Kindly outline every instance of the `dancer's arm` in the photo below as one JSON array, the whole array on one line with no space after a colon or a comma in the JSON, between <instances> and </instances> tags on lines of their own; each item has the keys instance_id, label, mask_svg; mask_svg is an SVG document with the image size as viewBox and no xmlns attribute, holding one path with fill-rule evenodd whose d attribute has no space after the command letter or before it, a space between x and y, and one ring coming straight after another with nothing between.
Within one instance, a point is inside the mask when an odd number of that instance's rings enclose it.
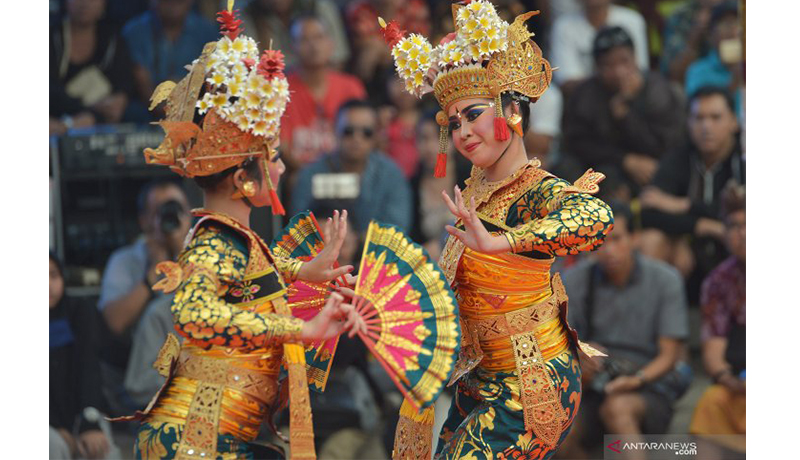
<instances>
[{"instance_id":1,"label":"dancer's arm","mask_svg":"<svg viewBox=\"0 0 800 460\"><path fill-rule=\"evenodd\" d=\"M233 237L211 228L200 228L179 261L184 274L171 308L179 334L203 345L217 345L226 347L250 349L263 347L270 343L299 339L304 322L300 319L278 314L260 314L236 308L226 302L220 297L224 286L243 280L248 259L244 253L235 247Z\"/></svg>"},{"instance_id":2,"label":"dancer's arm","mask_svg":"<svg viewBox=\"0 0 800 460\"><path fill-rule=\"evenodd\" d=\"M565 180L553 177L542 181L524 198L528 203L522 207L528 208L532 220L504 234L514 253L536 251L556 256L575 254L582 251L590 251L598 248L613 226L613 215L608 205L599 199L580 191L580 187L572 186Z\"/></svg>"}]
</instances>

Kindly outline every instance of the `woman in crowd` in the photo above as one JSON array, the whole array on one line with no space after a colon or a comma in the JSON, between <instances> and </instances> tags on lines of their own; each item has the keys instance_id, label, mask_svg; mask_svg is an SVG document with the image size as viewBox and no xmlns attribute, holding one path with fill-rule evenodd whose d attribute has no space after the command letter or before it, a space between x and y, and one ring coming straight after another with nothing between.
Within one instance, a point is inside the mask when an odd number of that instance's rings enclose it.
<instances>
[{"instance_id":1,"label":"woman in crowd","mask_svg":"<svg viewBox=\"0 0 800 460\"><path fill-rule=\"evenodd\" d=\"M555 257L598 248L612 227L613 218L609 206L593 196L604 176L590 170L573 185L540 169L538 160L528 161L523 139L531 102L540 97L551 81L551 70L524 24L533 13L522 14L510 26L498 17L491 2L478 0L455 7L456 32L435 48L418 34L403 38L393 23L383 29L400 73L406 80L408 89L418 94L432 89L442 109L437 116L441 144L436 176L444 176L449 131L457 151L472 162L473 169L464 191L455 186L453 199L443 192L443 197L456 220L439 263L457 295L462 329L461 353L451 383L458 381L458 390L437 445L437 458L550 458L566 436L578 408L581 394L578 352L593 354L597 352L579 341L566 322L566 296L558 274L551 278L550 269ZM404 403L395 440L394 458L425 458L430 454L432 409L417 413Z\"/></svg>"},{"instance_id":2,"label":"woman in crowd","mask_svg":"<svg viewBox=\"0 0 800 460\"><path fill-rule=\"evenodd\" d=\"M336 213L328 223L326 249L310 262L275 258L261 238L249 227L252 209L270 205L276 214L284 212L274 190L285 168L276 149L281 117L288 99L288 86L283 71L283 56L279 51L267 50L260 57L254 40L240 35L240 23L230 9L218 14L223 37L207 46L180 83L163 82L154 92L152 108L166 99L165 139L158 148L144 151L148 163L167 165L182 175L194 178L203 191L204 208L193 212L198 219L177 262L161 263L160 270L168 275L154 287L176 292L172 309L176 328L185 339L181 346L173 335L165 342L156 365L168 380L145 411L135 417L142 420L135 446L136 458L263 458L270 455L254 442L262 422L283 405L278 380L282 365L288 372L288 393L290 401L290 446L292 458L315 458L303 344L328 339L366 326L339 294L332 294L319 314L307 323L291 315L285 286L297 279L323 283L352 270L352 266L332 268L346 233L346 213Z\"/></svg>"},{"instance_id":3,"label":"woman in crowd","mask_svg":"<svg viewBox=\"0 0 800 460\"><path fill-rule=\"evenodd\" d=\"M67 15L63 22L52 28L50 34L50 134L62 134L68 129L86 127L99 123L118 123L122 120L128 105L128 95L133 91L133 82L130 71L131 62L128 50L116 27L101 20L105 7L105 0L68 0L66 5Z\"/></svg>"}]
</instances>

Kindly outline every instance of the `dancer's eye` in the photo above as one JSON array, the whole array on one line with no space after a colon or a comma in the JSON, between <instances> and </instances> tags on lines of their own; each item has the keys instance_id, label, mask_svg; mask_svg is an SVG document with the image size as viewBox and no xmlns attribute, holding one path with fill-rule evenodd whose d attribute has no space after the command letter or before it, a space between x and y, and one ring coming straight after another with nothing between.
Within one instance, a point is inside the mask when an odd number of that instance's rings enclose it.
<instances>
[{"instance_id":1,"label":"dancer's eye","mask_svg":"<svg viewBox=\"0 0 800 460\"><path fill-rule=\"evenodd\" d=\"M466 119L470 122L474 122L479 116L483 114L486 109L487 106L483 106L481 107L476 107L469 110L466 114Z\"/></svg>"},{"instance_id":2,"label":"dancer's eye","mask_svg":"<svg viewBox=\"0 0 800 460\"><path fill-rule=\"evenodd\" d=\"M451 121L448 126L448 128L451 133L459 129L460 129L461 125L458 121Z\"/></svg>"}]
</instances>

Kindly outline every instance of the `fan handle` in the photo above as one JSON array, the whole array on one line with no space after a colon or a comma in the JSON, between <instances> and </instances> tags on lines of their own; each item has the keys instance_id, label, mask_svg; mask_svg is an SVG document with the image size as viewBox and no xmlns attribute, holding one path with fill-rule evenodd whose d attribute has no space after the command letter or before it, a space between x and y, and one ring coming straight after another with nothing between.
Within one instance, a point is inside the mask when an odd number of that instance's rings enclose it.
<instances>
[{"instance_id":1,"label":"fan handle","mask_svg":"<svg viewBox=\"0 0 800 460\"><path fill-rule=\"evenodd\" d=\"M408 402L414 409L417 413L421 407L410 397L409 393L403 385L394 371L385 360L377 351L375 347L375 344L372 339L365 335L363 332L359 331L357 334L362 340L390 377Z\"/></svg>"}]
</instances>

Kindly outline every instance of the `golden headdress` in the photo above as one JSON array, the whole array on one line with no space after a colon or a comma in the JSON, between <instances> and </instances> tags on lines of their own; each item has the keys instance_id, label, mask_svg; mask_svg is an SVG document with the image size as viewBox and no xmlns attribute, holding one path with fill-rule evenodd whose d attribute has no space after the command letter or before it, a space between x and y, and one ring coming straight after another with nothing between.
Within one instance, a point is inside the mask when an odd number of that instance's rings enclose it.
<instances>
[{"instance_id":1,"label":"golden headdress","mask_svg":"<svg viewBox=\"0 0 800 460\"><path fill-rule=\"evenodd\" d=\"M217 13L222 36L218 41L205 44L201 55L188 66L189 74L177 83L166 81L157 86L151 98L150 111L166 100L166 118L158 122L167 135L157 149L145 149L144 154L148 164L168 165L175 172L185 177L208 176L240 164L250 158L263 158L264 171L271 195L273 212L279 214L285 213L270 180L266 165L276 152L269 146L279 135L281 119L289 99L289 87L283 71L284 67L283 54L278 50L265 50L259 59L258 47L252 38L241 35L241 22L233 9L233 0L228 0L228 10ZM200 126L194 122L197 116L204 116Z\"/></svg>"},{"instance_id":2,"label":"golden headdress","mask_svg":"<svg viewBox=\"0 0 800 460\"><path fill-rule=\"evenodd\" d=\"M469 98L494 98L495 116L494 125L496 140L509 139L508 124L503 115L501 96L508 91L534 102L541 96L550 84L552 72L549 62L543 58L541 50L531 38L533 34L528 31L525 22L539 11L529 12L518 16L510 25L500 18L492 4L485 0L474 0L452 5L455 33L446 37L434 48L422 35L412 34L406 37L394 22L387 24L379 18L385 39L390 45L398 74L404 79L408 91L418 96L432 91L442 109L436 116L440 129L440 147L435 176L442 177L445 172L447 143L447 109L455 102Z\"/></svg>"}]
</instances>

